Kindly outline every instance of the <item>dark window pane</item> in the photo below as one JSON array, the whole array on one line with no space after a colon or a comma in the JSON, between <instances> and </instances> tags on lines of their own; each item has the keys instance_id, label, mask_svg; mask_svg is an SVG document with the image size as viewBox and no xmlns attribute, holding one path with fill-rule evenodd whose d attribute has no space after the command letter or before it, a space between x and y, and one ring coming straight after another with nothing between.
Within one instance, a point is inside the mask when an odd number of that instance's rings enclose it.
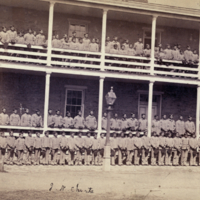
<instances>
[{"instance_id":1,"label":"dark window pane","mask_svg":"<svg viewBox=\"0 0 200 200\"><path fill-rule=\"evenodd\" d=\"M77 105L81 105L82 100L81 99L77 99Z\"/></svg>"},{"instance_id":2,"label":"dark window pane","mask_svg":"<svg viewBox=\"0 0 200 200\"><path fill-rule=\"evenodd\" d=\"M77 91L77 98L82 98L82 92L81 91Z\"/></svg>"},{"instance_id":3,"label":"dark window pane","mask_svg":"<svg viewBox=\"0 0 200 200\"><path fill-rule=\"evenodd\" d=\"M76 91L73 91L73 96L75 99L76 95Z\"/></svg>"},{"instance_id":4,"label":"dark window pane","mask_svg":"<svg viewBox=\"0 0 200 200\"><path fill-rule=\"evenodd\" d=\"M77 106L77 113L79 110L83 110L81 108L81 106Z\"/></svg>"},{"instance_id":5,"label":"dark window pane","mask_svg":"<svg viewBox=\"0 0 200 200\"><path fill-rule=\"evenodd\" d=\"M76 105L76 98L72 98L72 105Z\"/></svg>"},{"instance_id":6,"label":"dark window pane","mask_svg":"<svg viewBox=\"0 0 200 200\"><path fill-rule=\"evenodd\" d=\"M72 97L72 92L73 91L69 90L67 92L67 98L68 98Z\"/></svg>"},{"instance_id":7,"label":"dark window pane","mask_svg":"<svg viewBox=\"0 0 200 200\"><path fill-rule=\"evenodd\" d=\"M148 102L148 95L146 94L140 94L140 101L143 102Z\"/></svg>"},{"instance_id":8,"label":"dark window pane","mask_svg":"<svg viewBox=\"0 0 200 200\"><path fill-rule=\"evenodd\" d=\"M72 99L71 98L67 98L67 104L69 105L70 104L71 106L72 102Z\"/></svg>"},{"instance_id":9,"label":"dark window pane","mask_svg":"<svg viewBox=\"0 0 200 200\"><path fill-rule=\"evenodd\" d=\"M75 113L75 106L70 107L72 108L72 112Z\"/></svg>"}]
</instances>

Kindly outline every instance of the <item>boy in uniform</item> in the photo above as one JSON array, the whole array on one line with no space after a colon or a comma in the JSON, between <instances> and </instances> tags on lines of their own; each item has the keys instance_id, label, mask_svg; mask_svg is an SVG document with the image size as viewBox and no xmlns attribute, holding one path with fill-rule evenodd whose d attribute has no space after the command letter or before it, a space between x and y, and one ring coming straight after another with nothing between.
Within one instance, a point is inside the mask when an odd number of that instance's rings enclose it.
<instances>
[{"instance_id":1,"label":"boy in uniform","mask_svg":"<svg viewBox=\"0 0 200 200\"><path fill-rule=\"evenodd\" d=\"M40 156L42 145L42 139L40 137L40 133L38 130L36 133L36 137L34 139L34 148L35 152L34 165L39 165L40 161Z\"/></svg>"},{"instance_id":2,"label":"boy in uniform","mask_svg":"<svg viewBox=\"0 0 200 200\"><path fill-rule=\"evenodd\" d=\"M98 138L99 146L99 165L102 165L103 163L104 148L106 140L105 136L104 138L104 133L101 133L100 136L100 138Z\"/></svg>"},{"instance_id":3,"label":"boy in uniform","mask_svg":"<svg viewBox=\"0 0 200 200\"><path fill-rule=\"evenodd\" d=\"M7 144L7 139L6 139L4 131L1 131L0 144L0 158L2 161L2 163L5 163L5 156Z\"/></svg>"},{"instance_id":4,"label":"boy in uniform","mask_svg":"<svg viewBox=\"0 0 200 200\"><path fill-rule=\"evenodd\" d=\"M120 43L118 41L118 37L114 37L112 42L111 43L111 49L114 49L114 46L116 46L116 50L118 50L119 52L120 47Z\"/></svg>"},{"instance_id":5,"label":"boy in uniform","mask_svg":"<svg viewBox=\"0 0 200 200\"><path fill-rule=\"evenodd\" d=\"M160 135L159 139L158 137L159 142L159 146L158 159L158 165L163 166L164 164L164 159L166 152L165 153L166 148L165 150L166 144L166 138L164 136L164 132L161 132Z\"/></svg>"},{"instance_id":6,"label":"boy in uniform","mask_svg":"<svg viewBox=\"0 0 200 200\"><path fill-rule=\"evenodd\" d=\"M192 61L192 58L193 54L189 45L188 45L186 50L184 51L184 55L186 63L186 64L191 65Z\"/></svg>"},{"instance_id":7,"label":"boy in uniform","mask_svg":"<svg viewBox=\"0 0 200 200\"><path fill-rule=\"evenodd\" d=\"M75 138L76 152L77 156L76 154L76 163L74 164L78 165L82 165L82 155L84 148L84 138L82 138L82 133L83 132L79 131L78 136L79 137Z\"/></svg>"},{"instance_id":8,"label":"boy in uniform","mask_svg":"<svg viewBox=\"0 0 200 200\"><path fill-rule=\"evenodd\" d=\"M52 48L61 48L62 43L61 42L59 38L59 36L57 33L55 37L52 41ZM54 53L55 53L55 52L54 51Z\"/></svg>"},{"instance_id":9,"label":"boy in uniform","mask_svg":"<svg viewBox=\"0 0 200 200\"><path fill-rule=\"evenodd\" d=\"M123 115L120 125L120 129L125 132L126 132L126 131L128 128L128 122L126 114L123 114Z\"/></svg>"},{"instance_id":10,"label":"boy in uniform","mask_svg":"<svg viewBox=\"0 0 200 200\"><path fill-rule=\"evenodd\" d=\"M181 139L179 136L180 135L179 132L176 132L176 137L174 139L174 151L173 164L174 166L178 166L179 165L179 161L181 153L182 140Z\"/></svg>"},{"instance_id":11,"label":"boy in uniform","mask_svg":"<svg viewBox=\"0 0 200 200\"><path fill-rule=\"evenodd\" d=\"M93 38L91 43L89 45L89 51L94 52L98 52L98 44L96 42L95 38Z\"/></svg>"},{"instance_id":12,"label":"boy in uniform","mask_svg":"<svg viewBox=\"0 0 200 200\"><path fill-rule=\"evenodd\" d=\"M134 50L132 43L131 45L130 43L128 50L127 51L129 56L135 56L136 54L135 48ZM132 58L131 61L133 61Z\"/></svg>"},{"instance_id":13,"label":"boy in uniform","mask_svg":"<svg viewBox=\"0 0 200 200\"><path fill-rule=\"evenodd\" d=\"M40 111L38 110L36 110L36 113L32 115L31 119L31 123L32 127L42 127L42 116L40 115Z\"/></svg>"},{"instance_id":14,"label":"boy in uniform","mask_svg":"<svg viewBox=\"0 0 200 200\"><path fill-rule=\"evenodd\" d=\"M9 130L9 136L7 138L7 159L6 163L12 165L13 163L14 152L15 146L15 137L13 135L13 131L11 130Z\"/></svg>"},{"instance_id":15,"label":"boy in uniform","mask_svg":"<svg viewBox=\"0 0 200 200\"><path fill-rule=\"evenodd\" d=\"M66 135L64 131L63 130L61 137L59 138L60 140L60 165L65 165L65 160L66 152L68 148L68 140L65 135Z\"/></svg>"},{"instance_id":16,"label":"boy in uniform","mask_svg":"<svg viewBox=\"0 0 200 200\"><path fill-rule=\"evenodd\" d=\"M183 120L183 116L181 115L179 120L176 121L176 132L180 133L179 134L179 136L183 136L185 133L185 122Z\"/></svg>"},{"instance_id":17,"label":"boy in uniform","mask_svg":"<svg viewBox=\"0 0 200 200\"><path fill-rule=\"evenodd\" d=\"M103 130L107 130L107 114L106 111L103 115L102 120L102 128Z\"/></svg>"},{"instance_id":18,"label":"boy in uniform","mask_svg":"<svg viewBox=\"0 0 200 200\"><path fill-rule=\"evenodd\" d=\"M113 117L110 121L111 125L110 123L110 129L112 130L119 131L120 130L120 126L121 120L118 119L118 114L116 114L115 113L114 118Z\"/></svg>"},{"instance_id":19,"label":"boy in uniform","mask_svg":"<svg viewBox=\"0 0 200 200\"><path fill-rule=\"evenodd\" d=\"M90 112L89 116L86 117L85 124L86 128L90 130L90 131L94 131L97 127L97 124L96 117L94 117L94 115L93 111L90 111Z\"/></svg>"},{"instance_id":20,"label":"boy in uniform","mask_svg":"<svg viewBox=\"0 0 200 200\"><path fill-rule=\"evenodd\" d=\"M32 32L32 29L29 28L28 33L27 32L24 36L24 40L26 45L34 45L34 36Z\"/></svg>"},{"instance_id":21,"label":"boy in uniform","mask_svg":"<svg viewBox=\"0 0 200 200\"><path fill-rule=\"evenodd\" d=\"M192 56L192 63L193 65L197 65L199 61L199 57L197 53L197 50L194 50Z\"/></svg>"},{"instance_id":22,"label":"boy in uniform","mask_svg":"<svg viewBox=\"0 0 200 200\"><path fill-rule=\"evenodd\" d=\"M128 119L128 127L129 127L131 131L136 131L138 128L138 120L136 118L134 113L131 113L131 118Z\"/></svg>"},{"instance_id":23,"label":"boy in uniform","mask_svg":"<svg viewBox=\"0 0 200 200\"><path fill-rule=\"evenodd\" d=\"M173 140L172 135L170 131L168 134L168 138L166 138L166 150L165 161L165 165L168 166L172 166L171 160L172 154L172 150L174 146L174 138Z\"/></svg>"},{"instance_id":24,"label":"boy in uniform","mask_svg":"<svg viewBox=\"0 0 200 200\"><path fill-rule=\"evenodd\" d=\"M43 136L41 140L42 145L41 145L43 150L44 150L45 155L43 164L46 165L50 164L49 163L50 158L49 160L49 158L51 149L51 142L49 136L49 131L46 131L45 134L44 138Z\"/></svg>"},{"instance_id":25,"label":"boy in uniform","mask_svg":"<svg viewBox=\"0 0 200 200\"><path fill-rule=\"evenodd\" d=\"M142 41L142 38L139 38L138 42L137 42L134 44L134 48L136 52L136 56L143 56L144 45Z\"/></svg>"},{"instance_id":26,"label":"boy in uniform","mask_svg":"<svg viewBox=\"0 0 200 200\"><path fill-rule=\"evenodd\" d=\"M134 150L134 141L133 137L132 132L129 132L129 137L127 137L126 146L127 144L127 156L126 165L132 165L132 162Z\"/></svg>"},{"instance_id":27,"label":"boy in uniform","mask_svg":"<svg viewBox=\"0 0 200 200\"><path fill-rule=\"evenodd\" d=\"M152 148L151 149L151 165L153 166L157 165L156 162L158 154L159 148L159 143L158 136L157 138L155 131L152 136L154 136L150 138L150 143Z\"/></svg>"},{"instance_id":28,"label":"boy in uniform","mask_svg":"<svg viewBox=\"0 0 200 200\"><path fill-rule=\"evenodd\" d=\"M16 43L19 44L25 44L25 42L22 31L19 31L17 36L16 39ZM23 50L23 48L20 48L20 50Z\"/></svg>"},{"instance_id":29,"label":"boy in uniform","mask_svg":"<svg viewBox=\"0 0 200 200\"><path fill-rule=\"evenodd\" d=\"M48 127L53 128L55 123L54 120L54 116L52 114L52 109L49 109L48 111L47 124Z\"/></svg>"},{"instance_id":30,"label":"boy in uniform","mask_svg":"<svg viewBox=\"0 0 200 200\"><path fill-rule=\"evenodd\" d=\"M196 138L195 134L190 138L189 139L190 154L190 166L197 166L196 159L197 155L198 141Z\"/></svg>"},{"instance_id":31,"label":"boy in uniform","mask_svg":"<svg viewBox=\"0 0 200 200\"><path fill-rule=\"evenodd\" d=\"M10 120L8 114L6 114L6 109L4 108L3 107L2 112L0 115L0 125L6 125L4 126L8 125Z\"/></svg>"},{"instance_id":32,"label":"boy in uniform","mask_svg":"<svg viewBox=\"0 0 200 200\"><path fill-rule=\"evenodd\" d=\"M139 119L139 126L138 130L144 132L147 130L148 126L148 122L146 118L146 116L147 115L143 114L141 115L141 119Z\"/></svg>"},{"instance_id":33,"label":"boy in uniform","mask_svg":"<svg viewBox=\"0 0 200 200\"><path fill-rule=\"evenodd\" d=\"M84 124L85 122L84 118L82 116L82 112L80 111L78 111L78 115L74 118L74 127L77 129L82 129L86 126Z\"/></svg>"},{"instance_id":34,"label":"boy in uniform","mask_svg":"<svg viewBox=\"0 0 200 200\"><path fill-rule=\"evenodd\" d=\"M60 138L58 138L58 133L56 132L54 132L54 136L55 137L51 138L51 144L52 154L52 158L51 165L57 165L58 157L58 152L60 148Z\"/></svg>"},{"instance_id":35,"label":"boy in uniform","mask_svg":"<svg viewBox=\"0 0 200 200\"><path fill-rule=\"evenodd\" d=\"M90 157L92 145L92 141L90 137L91 135L90 130L89 132L88 130L87 135L84 139L84 143L85 153L85 165L90 165Z\"/></svg>"},{"instance_id":36,"label":"boy in uniform","mask_svg":"<svg viewBox=\"0 0 200 200\"><path fill-rule=\"evenodd\" d=\"M84 47L84 51L89 51L90 49L89 50L90 39L88 37L88 33L86 33L84 34L83 43Z\"/></svg>"},{"instance_id":37,"label":"boy in uniform","mask_svg":"<svg viewBox=\"0 0 200 200\"><path fill-rule=\"evenodd\" d=\"M63 127L66 128L70 128L70 129L74 128L74 121L72 117L71 116L70 112L67 112L67 116L63 118Z\"/></svg>"},{"instance_id":38,"label":"boy in uniform","mask_svg":"<svg viewBox=\"0 0 200 200\"><path fill-rule=\"evenodd\" d=\"M141 137L142 143L142 165L148 165L148 161L149 151L151 147L150 141L150 137L147 137L148 133L146 130L145 132L142 138Z\"/></svg>"},{"instance_id":39,"label":"boy in uniform","mask_svg":"<svg viewBox=\"0 0 200 200\"><path fill-rule=\"evenodd\" d=\"M10 125L13 126L20 126L20 117L17 113L17 109L14 109L12 114L10 116Z\"/></svg>"},{"instance_id":40,"label":"boy in uniform","mask_svg":"<svg viewBox=\"0 0 200 200\"><path fill-rule=\"evenodd\" d=\"M155 132L157 136L159 136L161 132L161 124L159 118L158 120L158 115L156 115L155 114L154 119L152 122L152 132Z\"/></svg>"},{"instance_id":41,"label":"boy in uniform","mask_svg":"<svg viewBox=\"0 0 200 200\"><path fill-rule=\"evenodd\" d=\"M164 55L165 53L164 59L168 60L172 60L173 57L171 48L169 44L167 44L167 47L164 51Z\"/></svg>"},{"instance_id":42,"label":"boy in uniform","mask_svg":"<svg viewBox=\"0 0 200 200\"><path fill-rule=\"evenodd\" d=\"M5 26L4 27L3 25L2 30L0 33L0 40L3 45L8 43L9 40L8 33Z\"/></svg>"},{"instance_id":43,"label":"boy in uniform","mask_svg":"<svg viewBox=\"0 0 200 200\"><path fill-rule=\"evenodd\" d=\"M137 132L136 134L136 138L135 136L133 140L134 146L134 165L139 165L140 161L141 150L142 146L142 139L140 137L140 132Z\"/></svg>"},{"instance_id":44,"label":"boy in uniform","mask_svg":"<svg viewBox=\"0 0 200 200\"><path fill-rule=\"evenodd\" d=\"M23 132L20 132L19 135L18 139L15 141L15 147L17 151L17 163L18 165L22 165L23 163L23 158L25 147L25 141L23 137Z\"/></svg>"},{"instance_id":45,"label":"boy in uniform","mask_svg":"<svg viewBox=\"0 0 200 200\"><path fill-rule=\"evenodd\" d=\"M68 164L69 166L73 166L74 164L74 156L76 149L76 142L74 136L74 132L71 132L70 137L68 139L69 153L69 160Z\"/></svg>"},{"instance_id":46,"label":"boy in uniform","mask_svg":"<svg viewBox=\"0 0 200 200\"><path fill-rule=\"evenodd\" d=\"M189 136L193 136L191 135L195 134L195 125L193 121L192 122L192 118L193 117L189 116L187 121L185 123L185 128L186 132Z\"/></svg>"},{"instance_id":47,"label":"boy in uniform","mask_svg":"<svg viewBox=\"0 0 200 200\"><path fill-rule=\"evenodd\" d=\"M124 156L123 156L126 151L127 147L126 141L127 141L125 137L124 136L124 132L121 132L121 137L118 138L118 165L121 166L123 165L123 160Z\"/></svg>"},{"instance_id":48,"label":"boy in uniform","mask_svg":"<svg viewBox=\"0 0 200 200\"><path fill-rule=\"evenodd\" d=\"M60 112L61 111L57 110L55 115L54 116L53 121L54 119L54 128L62 128L63 124L63 119L61 115L60 116Z\"/></svg>"},{"instance_id":49,"label":"boy in uniform","mask_svg":"<svg viewBox=\"0 0 200 200\"><path fill-rule=\"evenodd\" d=\"M11 27L10 25L10 30L7 31L8 37L8 42L12 44L15 44L16 43L17 33L13 25Z\"/></svg>"},{"instance_id":50,"label":"boy in uniform","mask_svg":"<svg viewBox=\"0 0 200 200\"><path fill-rule=\"evenodd\" d=\"M26 127L31 127L31 115L29 113L29 109L27 108L26 107L25 112L21 117L21 126Z\"/></svg>"},{"instance_id":51,"label":"boy in uniform","mask_svg":"<svg viewBox=\"0 0 200 200\"><path fill-rule=\"evenodd\" d=\"M173 137L175 133L175 127L176 129L175 122L173 119L173 115L171 114L168 120L168 130L172 135Z\"/></svg>"},{"instance_id":52,"label":"boy in uniform","mask_svg":"<svg viewBox=\"0 0 200 200\"><path fill-rule=\"evenodd\" d=\"M160 121L161 125L160 123L161 127L161 131L163 131L165 135L166 136L168 132L168 121L166 115L164 114L162 119Z\"/></svg>"},{"instance_id":53,"label":"boy in uniform","mask_svg":"<svg viewBox=\"0 0 200 200\"><path fill-rule=\"evenodd\" d=\"M43 46L45 43L45 36L42 29L40 30L38 35L36 35L35 41L35 45L38 46Z\"/></svg>"},{"instance_id":54,"label":"boy in uniform","mask_svg":"<svg viewBox=\"0 0 200 200\"><path fill-rule=\"evenodd\" d=\"M116 154L116 153L118 150L118 140L117 135L114 131L113 133L113 136L110 141L111 153L111 165L115 166Z\"/></svg>"},{"instance_id":55,"label":"boy in uniform","mask_svg":"<svg viewBox=\"0 0 200 200\"><path fill-rule=\"evenodd\" d=\"M150 45L148 44L146 44L146 49L144 49L144 53L143 53L145 57L150 58L151 54L151 52Z\"/></svg>"},{"instance_id":56,"label":"boy in uniform","mask_svg":"<svg viewBox=\"0 0 200 200\"><path fill-rule=\"evenodd\" d=\"M182 138L182 144L181 159L181 164L182 166L186 166L188 156L189 144L189 138L188 140L187 135L185 132L185 137Z\"/></svg>"},{"instance_id":57,"label":"boy in uniform","mask_svg":"<svg viewBox=\"0 0 200 200\"><path fill-rule=\"evenodd\" d=\"M26 155L25 162L27 165L31 165L32 162L33 164L33 160L34 146L34 142L35 138L32 137L32 132L30 131L28 131L28 135L25 139Z\"/></svg>"},{"instance_id":58,"label":"boy in uniform","mask_svg":"<svg viewBox=\"0 0 200 200\"><path fill-rule=\"evenodd\" d=\"M92 140L92 164L94 165L98 165L99 163L98 157L99 145L99 140L97 138L97 133L94 132L94 138Z\"/></svg>"}]
</instances>

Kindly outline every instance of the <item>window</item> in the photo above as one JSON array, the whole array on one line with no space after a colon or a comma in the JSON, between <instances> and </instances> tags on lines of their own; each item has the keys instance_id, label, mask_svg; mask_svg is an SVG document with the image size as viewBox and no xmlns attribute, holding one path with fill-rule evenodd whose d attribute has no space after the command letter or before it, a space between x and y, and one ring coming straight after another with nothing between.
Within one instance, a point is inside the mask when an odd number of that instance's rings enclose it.
<instances>
[{"instance_id":1,"label":"window","mask_svg":"<svg viewBox=\"0 0 200 200\"><path fill-rule=\"evenodd\" d=\"M65 110L64 112L66 117L66 113L69 112L70 112L72 117L74 118L77 114L79 110L81 110L83 115L84 115L84 96L86 87L71 86L67 86L66 91L65 106Z\"/></svg>"},{"instance_id":2,"label":"window","mask_svg":"<svg viewBox=\"0 0 200 200\"><path fill-rule=\"evenodd\" d=\"M73 31L77 32L76 33L76 37L83 38L85 33L89 32L88 31L88 23L89 23L88 21L80 20L69 19L69 30L68 32L69 36L72 36Z\"/></svg>"}]
</instances>

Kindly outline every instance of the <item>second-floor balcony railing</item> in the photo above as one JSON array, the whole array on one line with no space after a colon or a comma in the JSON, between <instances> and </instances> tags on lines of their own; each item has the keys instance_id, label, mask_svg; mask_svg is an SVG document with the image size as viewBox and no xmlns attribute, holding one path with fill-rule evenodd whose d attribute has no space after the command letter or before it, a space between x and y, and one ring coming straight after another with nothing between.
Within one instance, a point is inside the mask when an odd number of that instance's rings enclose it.
<instances>
[{"instance_id":1,"label":"second-floor balcony railing","mask_svg":"<svg viewBox=\"0 0 200 200\"><path fill-rule=\"evenodd\" d=\"M99 52L82 51L76 50L64 49L52 48L51 57L51 66L55 68L70 68L90 70L104 70L110 72L127 73L131 74L146 75L150 75L151 69L151 59L148 57L133 56L114 54L106 53L103 60L104 64L102 68L102 54ZM22 64L30 64L45 66L47 65L47 52L48 48L40 46L32 46L28 48L27 45L17 44L9 44L5 49L4 45L0 44L0 60L6 62L14 62ZM186 65L181 61L171 60L162 60L162 61L155 59L153 69L153 75L158 76L165 76L173 78L181 78L198 79L199 75L198 76L199 71L198 64Z\"/></svg>"}]
</instances>

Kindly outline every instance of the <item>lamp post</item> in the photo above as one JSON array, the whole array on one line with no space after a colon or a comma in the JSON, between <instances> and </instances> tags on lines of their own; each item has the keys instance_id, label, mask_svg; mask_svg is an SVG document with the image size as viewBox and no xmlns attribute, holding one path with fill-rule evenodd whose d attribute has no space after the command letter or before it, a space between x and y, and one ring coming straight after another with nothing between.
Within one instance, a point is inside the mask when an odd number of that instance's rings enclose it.
<instances>
[{"instance_id":1,"label":"lamp post","mask_svg":"<svg viewBox=\"0 0 200 200\"><path fill-rule=\"evenodd\" d=\"M104 149L104 153L103 168L104 171L110 171L110 122L111 114L113 109L112 107L115 102L116 98L117 98L114 92L113 93L113 88L112 86L110 92L108 92L106 96L105 95L107 106L108 106L107 111L108 112L107 117L107 129L106 140Z\"/></svg>"}]
</instances>

